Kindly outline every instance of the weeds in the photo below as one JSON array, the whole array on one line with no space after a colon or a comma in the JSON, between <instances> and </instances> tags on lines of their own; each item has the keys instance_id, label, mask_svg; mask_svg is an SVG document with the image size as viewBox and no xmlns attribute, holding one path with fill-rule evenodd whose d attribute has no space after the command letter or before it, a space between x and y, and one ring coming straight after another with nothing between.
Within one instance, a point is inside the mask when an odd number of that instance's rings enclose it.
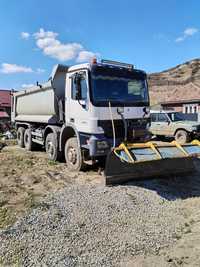
<instances>
[{"instance_id":1,"label":"weeds","mask_svg":"<svg viewBox=\"0 0 200 267\"><path fill-rule=\"evenodd\" d=\"M0 228L4 228L11 225L15 222L16 218L14 215L15 214L11 211L12 210L5 207L0 207Z\"/></svg>"},{"instance_id":2,"label":"weeds","mask_svg":"<svg viewBox=\"0 0 200 267\"><path fill-rule=\"evenodd\" d=\"M48 160L48 165L53 166L57 165L58 163L57 162L52 160Z\"/></svg>"}]
</instances>

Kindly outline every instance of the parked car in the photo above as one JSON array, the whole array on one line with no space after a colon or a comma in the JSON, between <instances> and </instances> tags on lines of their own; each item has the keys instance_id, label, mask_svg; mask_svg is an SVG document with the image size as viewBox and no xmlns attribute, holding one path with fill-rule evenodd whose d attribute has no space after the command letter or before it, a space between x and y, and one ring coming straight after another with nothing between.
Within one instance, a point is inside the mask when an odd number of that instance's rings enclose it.
<instances>
[{"instance_id":1,"label":"parked car","mask_svg":"<svg viewBox=\"0 0 200 267\"><path fill-rule=\"evenodd\" d=\"M188 142L195 138L199 139L200 135L200 125L198 122L187 120L184 113L172 111L155 111L151 110L150 112L151 116L151 122L150 131L151 133L159 138L164 137L174 137L175 140L181 144L187 143Z\"/></svg>"}]
</instances>

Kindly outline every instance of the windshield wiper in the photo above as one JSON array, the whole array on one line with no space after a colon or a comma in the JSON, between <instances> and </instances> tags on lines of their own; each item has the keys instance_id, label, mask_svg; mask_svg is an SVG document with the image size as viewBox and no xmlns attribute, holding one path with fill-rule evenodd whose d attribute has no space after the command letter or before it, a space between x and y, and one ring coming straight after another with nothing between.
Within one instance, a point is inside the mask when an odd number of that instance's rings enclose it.
<instances>
[{"instance_id":1,"label":"windshield wiper","mask_svg":"<svg viewBox=\"0 0 200 267\"><path fill-rule=\"evenodd\" d=\"M97 101L113 101L120 102L120 103L125 101L127 100L123 100L116 98L109 98L111 97L107 98L101 99L103 98L99 99L97 97Z\"/></svg>"}]
</instances>

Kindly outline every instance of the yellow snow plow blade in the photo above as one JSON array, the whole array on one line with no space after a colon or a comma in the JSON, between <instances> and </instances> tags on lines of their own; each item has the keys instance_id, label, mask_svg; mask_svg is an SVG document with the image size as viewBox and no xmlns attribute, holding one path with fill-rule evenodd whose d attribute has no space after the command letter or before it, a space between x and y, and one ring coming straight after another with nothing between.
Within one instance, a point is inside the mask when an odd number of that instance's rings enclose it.
<instances>
[{"instance_id":1,"label":"yellow snow plow blade","mask_svg":"<svg viewBox=\"0 0 200 267\"><path fill-rule=\"evenodd\" d=\"M107 158L105 170L106 185L110 184L121 183L136 179L141 179L174 175L182 174L182 175L191 173L195 171L194 158L198 158L200 155L200 142L197 140L195 140L191 143L181 145L174 141L170 143L164 144L158 144L151 142L143 143L127 144L123 143L118 147L114 148L110 153Z\"/></svg>"}]
</instances>

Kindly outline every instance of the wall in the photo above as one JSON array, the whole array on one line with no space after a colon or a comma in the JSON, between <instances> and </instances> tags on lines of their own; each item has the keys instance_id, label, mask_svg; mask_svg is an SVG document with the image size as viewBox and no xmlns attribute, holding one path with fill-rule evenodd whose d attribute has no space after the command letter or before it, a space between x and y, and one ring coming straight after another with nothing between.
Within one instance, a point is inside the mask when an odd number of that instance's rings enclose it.
<instances>
[{"instance_id":1,"label":"wall","mask_svg":"<svg viewBox=\"0 0 200 267\"><path fill-rule=\"evenodd\" d=\"M164 104L166 105L162 105L162 108L165 110L173 110L178 112L182 112L183 111L183 107L182 104Z\"/></svg>"},{"instance_id":2,"label":"wall","mask_svg":"<svg viewBox=\"0 0 200 267\"><path fill-rule=\"evenodd\" d=\"M162 107L164 110L169 110L169 109L179 112L187 113L191 114L198 113L200 112L200 104L198 103L179 103L177 104L163 104Z\"/></svg>"}]
</instances>

